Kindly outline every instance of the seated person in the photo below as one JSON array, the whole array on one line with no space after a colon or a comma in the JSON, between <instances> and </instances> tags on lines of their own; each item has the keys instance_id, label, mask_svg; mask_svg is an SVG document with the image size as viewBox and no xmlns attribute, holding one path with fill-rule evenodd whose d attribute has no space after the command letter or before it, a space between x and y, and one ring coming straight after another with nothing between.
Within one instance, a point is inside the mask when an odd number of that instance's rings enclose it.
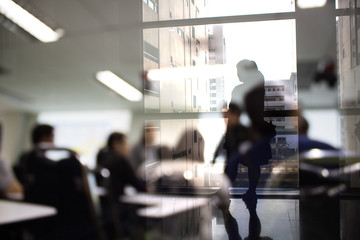
<instances>
[{"instance_id":1,"label":"seated person","mask_svg":"<svg viewBox=\"0 0 360 240\"><path fill-rule=\"evenodd\" d=\"M24 201L52 206L57 209L57 214L52 217L40 220L30 226L28 230L30 235L36 239L80 239L75 236L82 236L82 239L96 239L96 231L92 204L88 188L88 184L84 169L77 157L76 153L68 149L63 148L59 148L54 145L54 129L51 125L42 124L34 126L31 137L34 148L22 154L15 168L20 181L24 184ZM48 156L49 151L63 151L68 153L55 161Z\"/></svg>"},{"instance_id":2,"label":"seated person","mask_svg":"<svg viewBox=\"0 0 360 240\"><path fill-rule=\"evenodd\" d=\"M110 173L110 189L111 193L117 201L119 195L123 194L125 185L129 184L133 186L138 190L145 190L145 187L141 183L136 177L135 173L128 160L129 155L130 153L128 143L125 134L117 132L115 132L109 135L106 147L101 149L97 155L97 166L99 170L104 169L108 169Z\"/></svg>"},{"instance_id":3,"label":"seated person","mask_svg":"<svg viewBox=\"0 0 360 240\"><path fill-rule=\"evenodd\" d=\"M30 175L34 173L44 173L55 165L55 162L49 159L44 156L44 149L51 147L55 147L54 144L54 129L52 126L45 124L41 124L35 126L32 131L31 136L31 140L33 145L32 149L23 153L20 157L17 163L14 168L16 174L19 180L23 184L26 196L26 194L29 184L31 185L33 180Z\"/></svg>"},{"instance_id":4,"label":"seated person","mask_svg":"<svg viewBox=\"0 0 360 240\"><path fill-rule=\"evenodd\" d=\"M309 124L307 120L301 115L300 114L298 122L299 128L298 126L299 142L299 153L300 153L316 148L316 149L327 150L337 150L334 147L326 143L316 140L309 138L308 135Z\"/></svg>"}]
</instances>

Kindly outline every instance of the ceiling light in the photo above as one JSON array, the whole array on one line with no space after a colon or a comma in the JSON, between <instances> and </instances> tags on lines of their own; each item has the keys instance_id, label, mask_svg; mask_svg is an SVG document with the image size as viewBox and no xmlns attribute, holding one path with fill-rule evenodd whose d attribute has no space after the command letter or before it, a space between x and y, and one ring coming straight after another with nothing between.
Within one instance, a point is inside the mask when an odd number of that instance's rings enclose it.
<instances>
[{"instance_id":1,"label":"ceiling light","mask_svg":"<svg viewBox=\"0 0 360 240\"><path fill-rule=\"evenodd\" d=\"M327 1L328 0L298 0L297 2L297 6L300 8L304 9L311 8L315 8L324 7L326 5Z\"/></svg>"},{"instance_id":2,"label":"ceiling light","mask_svg":"<svg viewBox=\"0 0 360 240\"><path fill-rule=\"evenodd\" d=\"M0 13L10 20L42 42L53 42L58 40L64 34L64 30L60 29L55 31L39 20L26 10L14 2L10 0L0 0Z\"/></svg>"},{"instance_id":3,"label":"ceiling light","mask_svg":"<svg viewBox=\"0 0 360 240\"><path fill-rule=\"evenodd\" d=\"M137 101L141 101L143 96L142 93L122 79L110 71L106 70L107 71L100 71L96 73L96 79L114 91L130 101L136 102Z\"/></svg>"}]
</instances>

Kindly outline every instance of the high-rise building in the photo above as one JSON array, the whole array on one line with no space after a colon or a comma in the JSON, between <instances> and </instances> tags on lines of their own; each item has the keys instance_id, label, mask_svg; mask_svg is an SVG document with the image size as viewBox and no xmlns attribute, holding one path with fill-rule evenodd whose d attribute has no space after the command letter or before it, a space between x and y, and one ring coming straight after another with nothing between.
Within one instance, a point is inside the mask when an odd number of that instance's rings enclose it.
<instances>
[{"instance_id":1,"label":"high-rise building","mask_svg":"<svg viewBox=\"0 0 360 240\"><path fill-rule=\"evenodd\" d=\"M222 65L226 63L226 49L225 40L223 32L223 25L214 25L209 28L209 65ZM221 76L213 76L210 80L209 78L210 84L210 111L214 111L217 112L222 110L227 105L226 101L225 92L225 77L220 75Z\"/></svg>"},{"instance_id":2,"label":"high-rise building","mask_svg":"<svg viewBox=\"0 0 360 240\"><path fill-rule=\"evenodd\" d=\"M203 112L209 111L210 105L209 98L203 96L209 96L209 88L208 77L195 67L207 65L209 62L209 35L207 26L177 26L163 28L145 29L143 33L144 45L144 72L156 70L162 75L161 80L145 78L145 111L150 112ZM206 5L204 0L192 1L177 0L171 1L161 1L143 0L143 11L144 21L155 20L168 20L190 18L198 17L202 11L206 11ZM176 69L182 69L178 72Z\"/></svg>"},{"instance_id":3,"label":"high-rise building","mask_svg":"<svg viewBox=\"0 0 360 240\"><path fill-rule=\"evenodd\" d=\"M345 0L341 1L338 1L339 8L348 8L350 5L350 16L338 17L337 24L338 61L339 91L339 102L341 131L340 134L342 146L343 150L359 153L360 151L360 136L359 132L360 126L360 119L358 114L357 114L360 107L360 84L359 80L360 68L360 29L359 16L357 12L360 2L353 0ZM352 187L356 188L360 187L360 179L359 175L353 174L350 179L350 183Z\"/></svg>"}]
</instances>

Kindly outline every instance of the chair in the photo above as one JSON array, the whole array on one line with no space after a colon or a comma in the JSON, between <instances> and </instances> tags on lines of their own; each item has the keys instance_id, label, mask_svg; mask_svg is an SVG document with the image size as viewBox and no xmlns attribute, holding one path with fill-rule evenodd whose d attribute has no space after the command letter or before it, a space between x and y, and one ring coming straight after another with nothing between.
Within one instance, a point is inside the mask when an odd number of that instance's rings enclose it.
<instances>
[{"instance_id":1,"label":"chair","mask_svg":"<svg viewBox=\"0 0 360 240\"><path fill-rule=\"evenodd\" d=\"M75 152L64 148L49 148L45 149L36 149L22 156L19 165L14 168L16 174L25 187L25 201L30 202L53 206L58 210L58 214L54 217L35 221L28 227L30 232L34 235L35 239L99 239L99 235L96 220L94 206L91 197L85 169L79 161Z\"/></svg>"}]
</instances>

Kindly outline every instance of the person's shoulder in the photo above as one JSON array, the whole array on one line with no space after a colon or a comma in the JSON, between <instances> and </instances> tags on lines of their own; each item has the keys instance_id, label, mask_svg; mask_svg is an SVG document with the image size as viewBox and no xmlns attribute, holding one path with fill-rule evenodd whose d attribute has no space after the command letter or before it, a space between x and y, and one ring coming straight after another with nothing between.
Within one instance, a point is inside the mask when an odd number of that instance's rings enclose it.
<instances>
[{"instance_id":1,"label":"person's shoulder","mask_svg":"<svg viewBox=\"0 0 360 240\"><path fill-rule=\"evenodd\" d=\"M32 158L35 154L35 150L29 150L22 152L19 157L19 161L18 161L20 164L24 162L25 161L27 161Z\"/></svg>"},{"instance_id":2,"label":"person's shoulder","mask_svg":"<svg viewBox=\"0 0 360 240\"><path fill-rule=\"evenodd\" d=\"M116 166L121 165L125 162L127 162L126 158L119 154L115 152L111 151L110 151L105 154L104 155L104 165L109 166Z\"/></svg>"},{"instance_id":3,"label":"person's shoulder","mask_svg":"<svg viewBox=\"0 0 360 240\"><path fill-rule=\"evenodd\" d=\"M317 140L315 140L305 136L299 135L299 150L300 152L307 151L311 149L315 148L323 150L337 150L336 148L327 143Z\"/></svg>"},{"instance_id":4,"label":"person's shoulder","mask_svg":"<svg viewBox=\"0 0 360 240\"><path fill-rule=\"evenodd\" d=\"M243 102L244 95L246 92L242 85L238 85L232 90L231 101L234 105L235 104L240 107L242 106L244 101Z\"/></svg>"}]
</instances>

